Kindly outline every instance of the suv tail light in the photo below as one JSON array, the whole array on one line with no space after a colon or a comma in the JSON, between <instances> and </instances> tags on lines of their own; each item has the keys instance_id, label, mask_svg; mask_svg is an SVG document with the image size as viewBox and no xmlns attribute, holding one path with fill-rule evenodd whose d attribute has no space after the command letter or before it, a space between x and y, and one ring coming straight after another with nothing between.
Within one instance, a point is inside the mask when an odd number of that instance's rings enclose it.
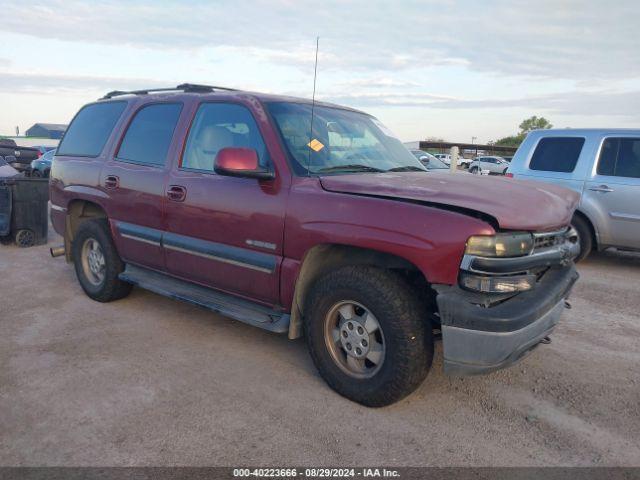
<instances>
[{"instance_id":1,"label":"suv tail light","mask_svg":"<svg viewBox=\"0 0 640 480\"><path fill-rule=\"evenodd\" d=\"M513 173L509 172L506 172L504 175L505 177L510 178L514 178L514 177Z\"/></svg>"}]
</instances>

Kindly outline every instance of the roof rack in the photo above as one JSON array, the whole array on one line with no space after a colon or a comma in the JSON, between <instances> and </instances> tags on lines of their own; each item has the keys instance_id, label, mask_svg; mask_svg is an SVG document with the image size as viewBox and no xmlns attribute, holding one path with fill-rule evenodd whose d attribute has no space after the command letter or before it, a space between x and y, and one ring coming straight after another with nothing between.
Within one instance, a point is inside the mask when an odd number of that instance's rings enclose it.
<instances>
[{"instance_id":1,"label":"roof rack","mask_svg":"<svg viewBox=\"0 0 640 480\"><path fill-rule=\"evenodd\" d=\"M232 91L238 91L232 88L197 84L184 83L172 88L158 88L141 90L125 91L112 91L103 96L100 100L109 99L117 96L128 95L146 95L150 93L178 91L198 93L204 93L213 92L217 90Z\"/></svg>"}]
</instances>

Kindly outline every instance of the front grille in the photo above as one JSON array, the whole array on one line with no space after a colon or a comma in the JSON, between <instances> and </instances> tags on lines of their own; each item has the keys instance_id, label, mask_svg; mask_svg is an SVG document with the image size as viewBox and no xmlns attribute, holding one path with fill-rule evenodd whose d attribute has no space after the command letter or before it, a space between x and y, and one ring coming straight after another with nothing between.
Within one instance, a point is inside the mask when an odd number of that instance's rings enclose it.
<instances>
[{"instance_id":1,"label":"front grille","mask_svg":"<svg viewBox=\"0 0 640 480\"><path fill-rule=\"evenodd\" d=\"M534 252L541 251L556 247L563 244L566 241L568 229L564 229L559 231L544 233L538 233L534 234Z\"/></svg>"}]
</instances>

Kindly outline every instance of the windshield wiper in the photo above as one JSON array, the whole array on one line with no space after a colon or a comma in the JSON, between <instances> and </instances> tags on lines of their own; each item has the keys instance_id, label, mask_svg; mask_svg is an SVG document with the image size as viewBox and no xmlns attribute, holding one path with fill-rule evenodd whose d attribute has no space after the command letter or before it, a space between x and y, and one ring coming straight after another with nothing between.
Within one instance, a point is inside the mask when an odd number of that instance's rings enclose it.
<instances>
[{"instance_id":1,"label":"windshield wiper","mask_svg":"<svg viewBox=\"0 0 640 480\"><path fill-rule=\"evenodd\" d=\"M416 171L425 171L427 170L416 166L401 166L399 167L395 167L388 170L386 171L389 172L397 172Z\"/></svg>"},{"instance_id":2,"label":"windshield wiper","mask_svg":"<svg viewBox=\"0 0 640 480\"><path fill-rule=\"evenodd\" d=\"M316 171L316 173L324 173L345 171L346 172L384 172L385 170L361 164L348 164L342 165L322 168Z\"/></svg>"}]
</instances>

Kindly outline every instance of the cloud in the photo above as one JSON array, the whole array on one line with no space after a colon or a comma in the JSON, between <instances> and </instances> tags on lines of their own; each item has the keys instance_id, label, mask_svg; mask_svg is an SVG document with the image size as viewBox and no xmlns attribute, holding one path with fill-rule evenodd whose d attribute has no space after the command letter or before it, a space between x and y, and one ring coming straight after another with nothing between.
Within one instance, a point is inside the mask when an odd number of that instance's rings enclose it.
<instances>
[{"instance_id":1,"label":"cloud","mask_svg":"<svg viewBox=\"0 0 640 480\"><path fill-rule=\"evenodd\" d=\"M324 2L256 1L249 3L226 0L217 1L162 2L114 0L100 3L75 0L49 0L45 1L5 0L3 4L3 31L67 41L137 46L142 48L184 50L217 47L237 49L252 58L305 68L313 62L316 35L321 35L320 64L326 69L373 72L410 70L438 65L463 65L470 69L502 75L515 75L582 80L640 78L640 35L636 32L637 0L620 0L614 3L576 0L499 0L480 2L472 0L428 2L413 1L391 2L356 0L345 2L330 0ZM51 28L33 29L32 25L55 25Z\"/></svg>"},{"instance_id":2,"label":"cloud","mask_svg":"<svg viewBox=\"0 0 640 480\"><path fill-rule=\"evenodd\" d=\"M370 77L368 78L359 78L350 80L342 81L335 83L335 86L339 88L397 88L420 87L423 85L417 82L397 80L386 77Z\"/></svg>"},{"instance_id":3,"label":"cloud","mask_svg":"<svg viewBox=\"0 0 640 480\"><path fill-rule=\"evenodd\" d=\"M156 80L112 77L65 75L59 75L32 73L27 73L0 71L0 91L11 93L36 93L40 94L63 93L96 92L100 94L112 90L131 90L167 86L166 82L160 83Z\"/></svg>"},{"instance_id":4,"label":"cloud","mask_svg":"<svg viewBox=\"0 0 640 480\"><path fill-rule=\"evenodd\" d=\"M388 79L375 77L357 79L336 84L329 91L318 94L318 99L359 108L386 107L425 108L448 110L486 110L524 108L537 111L569 115L628 117L640 119L640 90L624 91L590 90L557 92L544 95L526 96L515 98L497 98L473 99L416 91L420 85L413 82L398 82ZM47 74L7 72L0 71L0 91L14 93L93 93L100 95L111 90L132 90L166 86L180 83L180 81L169 82L143 78L129 78L98 76L55 75ZM307 96L306 92L289 91L284 93L295 96Z\"/></svg>"},{"instance_id":5,"label":"cloud","mask_svg":"<svg viewBox=\"0 0 640 480\"><path fill-rule=\"evenodd\" d=\"M433 109L458 110L499 109L526 108L532 111L541 111L566 115L585 116L602 116L625 117L640 119L640 90L622 92L608 91L580 91L560 92L544 95L530 96L508 99L466 99L415 92L385 92L346 94L329 92L322 96L324 100L360 108L383 107L427 107Z\"/></svg>"}]
</instances>

